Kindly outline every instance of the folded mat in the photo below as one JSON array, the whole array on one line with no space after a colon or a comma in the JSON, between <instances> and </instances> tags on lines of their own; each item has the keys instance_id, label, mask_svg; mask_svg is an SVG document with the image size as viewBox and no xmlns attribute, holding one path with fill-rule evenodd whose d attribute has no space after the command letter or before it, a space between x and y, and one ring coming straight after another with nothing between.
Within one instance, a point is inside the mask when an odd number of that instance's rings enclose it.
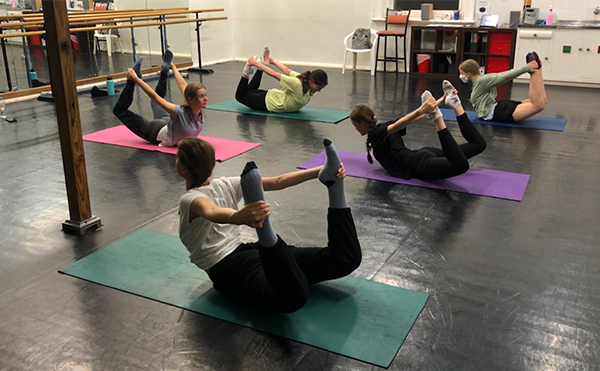
<instances>
[{"instance_id":1,"label":"folded mat","mask_svg":"<svg viewBox=\"0 0 600 371\"><path fill-rule=\"evenodd\" d=\"M207 275L189 261L188 252L177 237L142 229L64 268L59 272L116 289L279 336L383 367L389 366L428 299L428 294L392 286L352 276L312 286L307 304L299 311L289 314L275 314L248 309L227 299L224 295L214 291Z\"/></svg>"},{"instance_id":2,"label":"folded mat","mask_svg":"<svg viewBox=\"0 0 600 371\"><path fill-rule=\"evenodd\" d=\"M140 138L123 125L120 125L82 136L84 141L94 142L117 145L127 147L154 151L158 151L163 153L176 154L177 150L177 146L171 147L162 147L148 142ZM251 143L232 140L208 137L202 136L198 137L211 143L215 149L216 161L224 161L239 155L261 145L258 143Z\"/></svg>"},{"instance_id":3,"label":"folded mat","mask_svg":"<svg viewBox=\"0 0 600 371\"><path fill-rule=\"evenodd\" d=\"M405 184L429 188L440 189L518 201L522 200L530 176L526 174L506 172L480 168L470 168L465 174L446 179L425 181L414 179L406 180L389 175L374 158L374 164L368 164L366 153L358 153L343 151L338 151L338 155L344 166L348 176ZM324 151L297 167L304 169L322 165L326 157Z\"/></svg>"},{"instance_id":4,"label":"folded mat","mask_svg":"<svg viewBox=\"0 0 600 371\"><path fill-rule=\"evenodd\" d=\"M474 123L483 124L502 126L536 129L562 132L568 120L561 118L553 118L534 116L517 123L510 123L495 121L488 121L478 118L475 112L471 111L465 111L470 120ZM441 108L444 120L452 121L456 121L456 116L453 109Z\"/></svg>"},{"instance_id":5,"label":"folded mat","mask_svg":"<svg viewBox=\"0 0 600 371\"><path fill-rule=\"evenodd\" d=\"M335 110L319 108L303 107L300 111L292 113L277 113L253 110L235 100L229 100L209 105L207 108L217 110L259 115L280 117L312 121L331 123L337 123L349 117L350 111Z\"/></svg>"}]
</instances>

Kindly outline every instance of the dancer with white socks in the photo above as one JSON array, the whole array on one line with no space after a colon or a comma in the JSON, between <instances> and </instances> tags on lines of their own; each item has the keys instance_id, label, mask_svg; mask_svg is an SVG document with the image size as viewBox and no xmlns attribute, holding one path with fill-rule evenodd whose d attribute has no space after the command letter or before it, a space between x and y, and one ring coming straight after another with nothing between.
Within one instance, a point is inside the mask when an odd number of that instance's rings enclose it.
<instances>
[{"instance_id":1,"label":"dancer with white socks","mask_svg":"<svg viewBox=\"0 0 600 371\"><path fill-rule=\"evenodd\" d=\"M392 176L404 179L414 178L423 180L444 179L465 173L469 168L468 159L482 152L486 147L486 142L467 116L456 91L449 81L444 80L442 85L444 93L443 97L436 101L428 90L422 94L422 105L416 110L397 120L379 124L374 110L369 105L363 104L356 105L350 116L352 123L357 131L362 135L368 135L367 142L367 159L372 165L371 148L375 157L384 169ZM435 126L442 148L426 147L416 150L411 150L406 147L402 138L406 133L407 126L425 117L429 115ZM460 130L467 143L458 145L450 132L447 128L440 111L437 106L444 102L454 109Z\"/></svg>"},{"instance_id":2,"label":"dancer with white socks","mask_svg":"<svg viewBox=\"0 0 600 371\"><path fill-rule=\"evenodd\" d=\"M115 116L128 128L139 137L151 143L161 146L175 146L182 139L188 137L197 137L203 127L202 109L206 108L207 102L206 88L203 84L197 83L187 84L175 65L172 61L173 55L171 51L166 49L158 83L154 90L141 79L141 64L143 57L139 57L126 74L127 80L125 87L113 109ZM153 119L149 120L129 110L133 100L133 95L136 84L150 97ZM180 106L165 100L167 78L170 69L172 69L179 89L185 100Z\"/></svg>"},{"instance_id":3,"label":"dancer with white socks","mask_svg":"<svg viewBox=\"0 0 600 371\"><path fill-rule=\"evenodd\" d=\"M254 56L249 58L237 88L235 98L239 102L254 110L270 112L294 112L298 111L307 104L315 93L321 91L328 83L328 77L325 71L319 69L300 73L292 70L283 64L271 58L269 48L265 47L261 57ZM275 88L268 90L259 89L263 72L276 79L280 82L280 86L283 90ZM274 65L284 73L277 72L270 68L269 64ZM255 75L250 82L250 76L255 73Z\"/></svg>"},{"instance_id":4,"label":"dancer with white socks","mask_svg":"<svg viewBox=\"0 0 600 371\"><path fill-rule=\"evenodd\" d=\"M324 166L292 172L275 177L262 177L253 161L247 163L241 176L210 179L215 162L214 149L209 143L198 138L186 138L179 143L176 164L177 171L186 181L186 192L180 199L180 239L190 252L190 261L208 273L214 288L237 301L254 308L277 312L292 312L298 310L306 303L310 285L348 275L358 267L361 261L361 251L350 209L346 203L343 180L346 174L333 144L329 140L324 141L327 158ZM329 198L328 225L328 247L300 247L288 246L275 232L270 224L271 208L265 201L263 192L288 188L318 177L328 188ZM246 206L237 207L243 197ZM251 228L256 228L257 240Z\"/></svg>"}]
</instances>

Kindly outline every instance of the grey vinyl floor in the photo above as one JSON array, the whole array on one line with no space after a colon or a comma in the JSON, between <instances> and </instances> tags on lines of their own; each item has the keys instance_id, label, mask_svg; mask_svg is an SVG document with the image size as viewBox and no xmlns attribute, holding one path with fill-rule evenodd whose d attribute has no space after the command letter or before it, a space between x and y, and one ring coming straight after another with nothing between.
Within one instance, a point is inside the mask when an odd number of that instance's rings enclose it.
<instances>
[{"instance_id":1,"label":"grey vinyl floor","mask_svg":"<svg viewBox=\"0 0 600 371\"><path fill-rule=\"evenodd\" d=\"M600 254L599 89L547 86L548 106L542 115L569 119L564 133L492 126L477 126L489 144L486 151L472 160L474 166L532 175L522 202L352 178L345 180L347 197L354 214L364 259L355 276L430 293L430 299L389 369L394 370L597 370L600 364ZM69 218L55 112L52 103L31 100L9 104L8 113L19 121L0 125L0 370L373 370L377 367L273 336L56 273L57 270L141 228L177 235L178 201L186 186L174 169L174 155L85 142L85 152L93 214L102 219L102 229L80 238L62 233L60 224ZM239 174L245 163L253 159L267 177L290 171L322 150L322 138L330 138L339 149L359 152L365 149L365 138L357 134L348 119L337 125L207 110L203 135L263 143L256 149L217 165L214 176ZM311 107L351 110L357 103L373 104L381 121L394 119L417 107L423 89L441 96L441 80L382 72L374 78L364 71L348 72L328 68L329 86L312 98ZM326 192L321 183L315 181L266 196L273 209L272 223L277 232L296 246L324 245L325 241ZM206 84L210 103L232 99L244 64L229 62L213 66L214 75L190 74L188 80ZM116 97L93 98L88 94L80 94L79 107L84 134L120 124L110 111ZM439 145L433 124L425 121L410 126L405 141L412 148ZM527 97L527 85L514 84L506 89L507 98L520 99ZM137 90L132 110L149 112L149 99ZM466 107L469 90L455 81ZM179 101L173 80L167 98ZM115 67L124 71L131 62L131 55ZM461 141L456 123L448 123L453 135ZM265 77L263 84L266 89L277 85ZM85 61L77 67L86 70Z\"/></svg>"}]
</instances>

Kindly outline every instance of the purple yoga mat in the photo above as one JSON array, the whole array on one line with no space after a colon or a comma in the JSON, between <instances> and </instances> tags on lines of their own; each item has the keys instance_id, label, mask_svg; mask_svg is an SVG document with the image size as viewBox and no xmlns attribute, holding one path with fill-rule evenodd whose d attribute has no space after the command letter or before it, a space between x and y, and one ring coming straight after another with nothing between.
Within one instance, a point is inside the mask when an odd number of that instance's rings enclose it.
<instances>
[{"instance_id":1,"label":"purple yoga mat","mask_svg":"<svg viewBox=\"0 0 600 371\"><path fill-rule=\"evenodd\" d=\"M134 148L173 154L177 153L177 147L159 147L158 145L152 144L138 137L122 124L118 126L113 127L89 134L83 136L83 140L87 141L110 144ZM198 137L212 144L215 149L216 161L224 161L248 151L256 147L260 146L260 143L253 143L201 136Z\"/></svg>"},{"instance_id":2,"label":"purple yoga mat","mask_svg":"<svg viewBox=\"0 0 600 371\"><path fill-rule=\"evenodd\" d=\"M531 175L478 168L470 168L468 172L458 176L442 180L425 181L414 179L409 180L393 177L374 159L374 164L369 164L366 157L366 153L358 153L343 151L338 151L339 156L344 165L348 176L384 181L430 188L447 190L517 201L521 201ZM297 168L305 169L323 165L325 158L325 152L320 153Z\"/></svg>"}]
</instances>

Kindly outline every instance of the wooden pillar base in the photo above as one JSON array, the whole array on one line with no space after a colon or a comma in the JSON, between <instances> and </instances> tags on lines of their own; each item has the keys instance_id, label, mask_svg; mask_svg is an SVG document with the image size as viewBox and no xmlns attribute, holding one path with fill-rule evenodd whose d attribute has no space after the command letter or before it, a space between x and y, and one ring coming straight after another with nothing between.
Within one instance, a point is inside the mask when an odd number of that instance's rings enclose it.
<instances>
[{"instance_id":1,"label":"wooden pillar base","mask_svg":"<svg viewBox=\"0 0 600 371\"><path fill-rule=\"evenodd\" d=\"M88 232L96 230L102 226L100 218L93 216L90 218L80 222L76 221L66 220L62 225L62 231L68 234L76 235L81 236Z\"/></svg>"}]
</instances>

